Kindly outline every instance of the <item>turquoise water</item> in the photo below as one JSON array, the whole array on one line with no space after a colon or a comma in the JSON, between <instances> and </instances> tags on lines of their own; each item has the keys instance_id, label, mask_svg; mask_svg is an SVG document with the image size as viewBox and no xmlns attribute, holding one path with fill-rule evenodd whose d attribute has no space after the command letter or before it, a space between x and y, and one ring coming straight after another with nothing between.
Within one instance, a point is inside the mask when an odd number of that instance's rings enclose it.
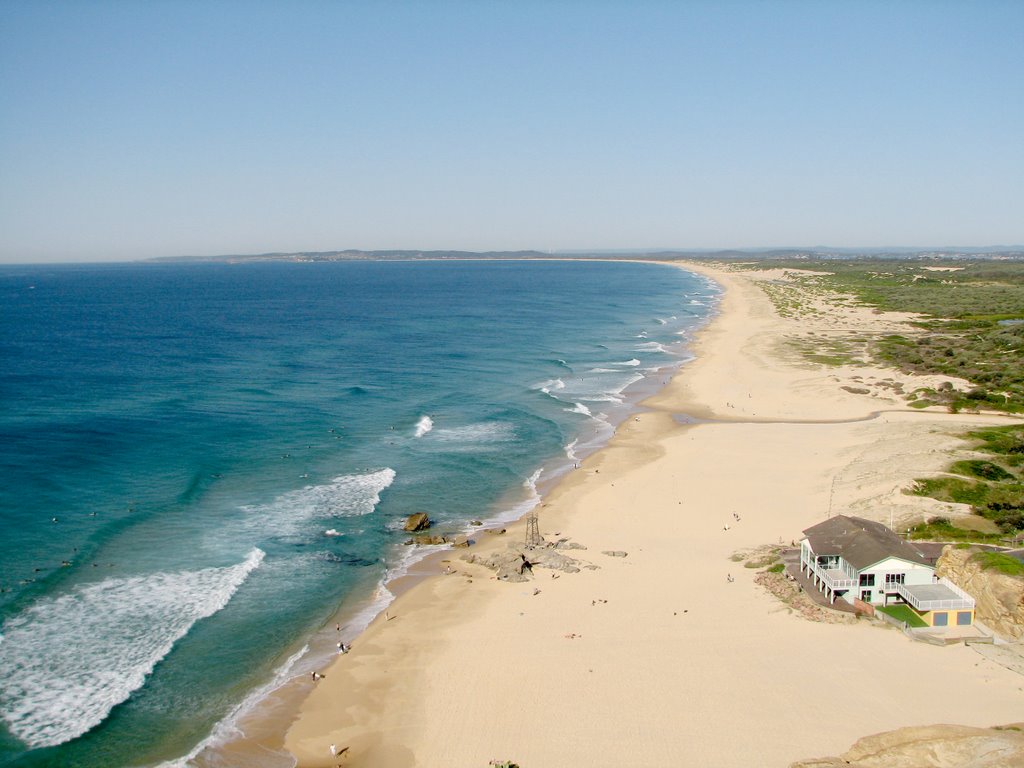
<instances>
[{"instance_id":1,"label":"turquoise water","mask_svg":"<svg viewBox=\"0 0 1024 768\"><path fill-rule=\"evenodd\" d=\"M427 511L442 533L463 531L469 520L518 516L537 500L537 485L556 477L604 440L636 399L681 363L686 335L705 319L717 293L704 279L668 266L601 262L306 263L0 267L0 620L0 764L23 766L143 766L180 758L204 743L254 689L302 670L303 645L347 599L366 598L382 580L401 573L418 550L402 546L401 522L410 512Z\"/></svg>"}]
</instances>

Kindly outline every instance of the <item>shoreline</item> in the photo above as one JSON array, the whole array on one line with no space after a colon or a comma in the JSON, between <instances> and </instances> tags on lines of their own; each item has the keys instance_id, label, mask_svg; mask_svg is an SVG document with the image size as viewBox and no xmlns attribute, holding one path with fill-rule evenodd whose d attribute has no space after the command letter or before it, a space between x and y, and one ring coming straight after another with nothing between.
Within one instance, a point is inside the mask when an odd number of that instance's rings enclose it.
<instances>
[{"instance_id":1,"label":"shoreline","mask_svg":"<svg viewBox=\"0 0 1024 768\"><path fill-rule=\"evenodd\" d=\"M268 681L240 703L239 708L219 722L211 733L187 755L161 764L161 768L185 764L220 765L225 758L231 764L275 768L295 765L295 760L284 748L287 727L299 717L299 709L315 689L309 674L312 670L331 669L340 660L332 646L334 639L344 639L351 647L400 597L443 572L445 563L454 562L467 550L446 545L442 548L430 547L409 561L398 564L399 575L386 576L357 598L347 597L323 628L304 638L304 651L297 652L275 672L278 681ZM536 482L526 481L523 486L531 488L536 498L503 499L479 528L466 525L463 535L483 534L485 544L492 538L499 543L521 538L525 518L534 507L543 506L546 496L575 473L589 457L604 450L623 422L646 410L644 404L694 359L692 342L714 319L722 293L719 285L710 275L701 275L716 292L708 315L674 345L677 360L657 370L652 369L623 391L625 408L612 421L606 421L607 435L598 428L581 446L571 443L581 452L574 470L572 460L552 474L547 471ZM634 262L679 269L676 263L650 260L630 260ZM556 463L556 455L543 462L536 474ZM343 632L335 638L330 626L340 624ZM589 258L576 260L550 259L560 261L608 261L604 259ZM500 538L489 533L499 529L508 531ZM665 375L670 377L664 384L656 380ZM478 543L469 551L480 552ZM355 626L354 633L345 630Z\"/></svg>"},{"instance_id":2,"label":"shoreline","mask_svg":"<svg viewBox=\"0 0 1024 768\"><path fill-rule=\"evenodd\" d=\"M829 375L782 368L758 342L765 335L751 313L774 314L752 281L689 263L676 265L712 278L726 289L713 316L688 344L696 359L681 367L663 389L641 402L636 420L621 423L609 442L562 479L542 500L541 529L546 536L566 533L587 547L586 558L601 569L549 579L543 570L529 585L500 583L480 567L466 565L449 549L457 575L427 577L394 601L391 620L374 619L350 654L336 660L303 704L284 741L301 766L333 765L327 745L349 746L348 765L388 766L423 764L486 765L488 759L511 757L530 766L573 764L580 754L601 765L623 740L640 765L669 757L678 764L774 764L840 749L869 731L942 720L948 711L922 705L937 700L935 689L910 697L925 720L899 720L890 707L883 718L848 713L845 727L795 728L789 717L765 717L763 737L786 742L785 749L723 752L732 716L743 710L742 697L728 696L699 714L717 714L695 732L665 719L673 711L685 719L695 681L718 687L740 669L757 685L766 624L789 642L765 656L785 660L774 689L793 688L802 661L814 656L813 638L822 635L853 653L861 643L935 672L934 660L874 627L843 627L848 636L835 636L835 629L802 623L754 588L750 573L728 582L730 551L796 537L801 529L824 517L825 495L831 508L844 452L864 445L863 433L900 431L933 446L931 426L991 422L991 417L949 417L897 408L872 416L863 398L821 383ZM1019 685L1010 672L986 670L1004 698L963 713L974 725L1013 720L1008 703ZM654 720L662 737L643 747L633 737L618 737L610 726L624 718L637 728ZM774 511L724 537L720 526L730 506L757 518L760 504ZM956 684L970 688L975 656L968 649L949 649L957 657ZM522 670L544 670L539 679L560 681L549 702L527 689L539 676ZM682 650L695 655L701 670L668 670ZM592 644L600 651L583 653L607 678L594 678L595 667L580 668L574 649ZM619 548L628 539L630 556L613 562L596 551ZM757 482L729 485L729 469L745 469ZM713 521L686 515L693 508L719 507ZM736 620L737 605L722 613L722 601L741 603L740 615L759 615L748 624ZM626 522L619 509L631 502L646 509ZM855 503L858 490L840 487L840 505ZM764 501L772 480L781 478L780 499ZM677 701L663 679L672 678L685 696ZM477 554L503 546L487 540L470 551ZM618 595L597 608L591 593ZM493 708L492 697L509 705L511 716ZM684 427L674 420L680 412L698 420ZM508 536L521 536L521 522L508 525ZM905 425L908 412L927 429ZM691 580L697 593L672 588ZM551 632L577 624L587 632ZM657 598L644 591L656 583L663 591ZM810 431L819 450L806 450ZM678 602L668 619L669 594ZM814 466L793 467L799 456ZM782 443L791 451L766 451ZM644 660L662 672L653 677ZM724 379L722 361L732 363Z\"/></svg>"}]
</instances>

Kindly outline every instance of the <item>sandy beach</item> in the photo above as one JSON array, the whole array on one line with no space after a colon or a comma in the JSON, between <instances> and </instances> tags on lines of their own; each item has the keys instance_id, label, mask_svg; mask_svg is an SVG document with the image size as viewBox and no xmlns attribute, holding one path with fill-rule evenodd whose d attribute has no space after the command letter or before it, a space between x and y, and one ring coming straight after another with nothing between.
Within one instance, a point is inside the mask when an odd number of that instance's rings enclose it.
<instances>
[{"instance_id":1,"label":"sandy beach","mask_svg":"<svg viewBox=\"0 0 1024 768\"><path fill-rule=\"evenodd\" d=\"M799 358L789 342L800 337L900 327L906 318L835 303L801 318L780 318L758 281L786 281L785 274L737 272L687 264L725 287L718 315L692 345L696 357L599 451L543 498L539 528L548 541L566 537L587 548L566 552L584 566L578 574L538 570L528 583L497 582L492 571L458 559L468 551L478 555L523 539L522 522L501 535L481 534L473 548L446 554L453 573L428 578L400 596L325 673L288 731L285 745L302 766L483 768L492 759L512 759L525 768L580 766L788 766L792 761L841 752L861 736L906 726L945 723L986 726L1018 721L1024 714L1024 679L963 645L935 648L865 621L835 624L805 620L753 582L756 572L731 559L735 552L793 540L831 513L847 513L895 523L964 511L901 493L913 480L944 468L965 427L1006 422L1005 418L908 409L886 386L886 379L921 386L929 380L873 367L823 367ZM697 418L697 423L681 424L680 413ZM330 744L348 752L332 758Z\"/></svg>"}]
</instances>

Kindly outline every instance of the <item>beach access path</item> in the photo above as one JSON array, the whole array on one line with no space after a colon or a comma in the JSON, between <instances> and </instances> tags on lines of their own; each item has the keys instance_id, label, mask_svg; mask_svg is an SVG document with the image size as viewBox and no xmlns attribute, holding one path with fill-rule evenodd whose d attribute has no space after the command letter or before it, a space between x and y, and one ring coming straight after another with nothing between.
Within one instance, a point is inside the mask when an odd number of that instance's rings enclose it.
<instances>
[{"instance_id":1,"label":"beach access path","mask_svg":"<svg viewBox=\"0 0 1024 768\"><path fill-rule=\"evenodd\" d=\"M553 577L539 568L530 583L497 582L490 571L450 556L454 574L429 578L406 592L335 662L304 703L284 742L302 766L336 766L327 746L349 747L344 766L482 768L492 759L512 759L525 768L580 766L785 766L798 759L842 752L859 737L904 726L943 723L990 726L1021 719L1024 678L964 646L934 647L866 622L839 625L802 620L753 582L754 572L729 559L736 551L793 540L832 510L883 520L935 513L937 503L901 493L913 478L942 470L963 429L981 423L1005 423L997 417L911 411L897 401L840 389L856 376L899 377L892 371L811 366L793 356L785 340L814 326L778 316L754 275L687 264L725 286L719 313L693 344L697 357L644 405L649 409L623 424L607 447L593 455L544 498L539 528L547 538L569 537L588 549L566 553L599 568ZM823 312L821 328L897 326L904 318L844 309L840 318ZM521 524L502 536L479 535L476 553L522 537ZM715 420L682 427L673 416L681 413ZM609 557L603 551L626 551L627 557Z\"/></svg>"}]
</instances>

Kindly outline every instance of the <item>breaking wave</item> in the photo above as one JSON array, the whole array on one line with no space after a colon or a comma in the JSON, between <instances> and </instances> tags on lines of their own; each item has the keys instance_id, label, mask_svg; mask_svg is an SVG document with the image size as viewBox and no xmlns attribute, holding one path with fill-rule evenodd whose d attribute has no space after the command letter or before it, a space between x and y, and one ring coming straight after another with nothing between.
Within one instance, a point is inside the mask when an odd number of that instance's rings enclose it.
<instances>
[{"instance_id":1,"label":"breaking wave","mask_svg":"<svg viewBox=\"0 0 1024 768\"><path fill-rule=\"evenodd\" d=\"M391 467L369 473L339 476L326 484L309 486L282 494L268 504L243 506L242 510L248 513L250 523L261 531L286 536L299 534L309 520L366 515L373 512L380 500L380 493L391 485L397 475Z\"/></svg>"},{"instance_id":2,"label":"breaking wave","mask_svg":"<svg viewBox=\"0 0 1024 768\"><path fill-rule=\"evenodd\" d=\"M420 418L415 427L414 437L418 438L422 437L428 433L433 429L434 423L432 419L429 415L425 415Z\"/></svg>"},{"instance_id":3,"label":"breaking wave","mask_svg":"<svg viewBox=\"0 0 1024 768\"><path fill-rule=\"evenodd\" d=\"M0 668L0 699L3 719L12 733L32 748L54 746L77 738L102 722L114 707L128 698L195 623L222 610L249 575L263 560L265 552L254 547L243 562L233 566L111 579L78 587L66 594L40 600L5 623Z\"/></svg>"}]
</instances>

